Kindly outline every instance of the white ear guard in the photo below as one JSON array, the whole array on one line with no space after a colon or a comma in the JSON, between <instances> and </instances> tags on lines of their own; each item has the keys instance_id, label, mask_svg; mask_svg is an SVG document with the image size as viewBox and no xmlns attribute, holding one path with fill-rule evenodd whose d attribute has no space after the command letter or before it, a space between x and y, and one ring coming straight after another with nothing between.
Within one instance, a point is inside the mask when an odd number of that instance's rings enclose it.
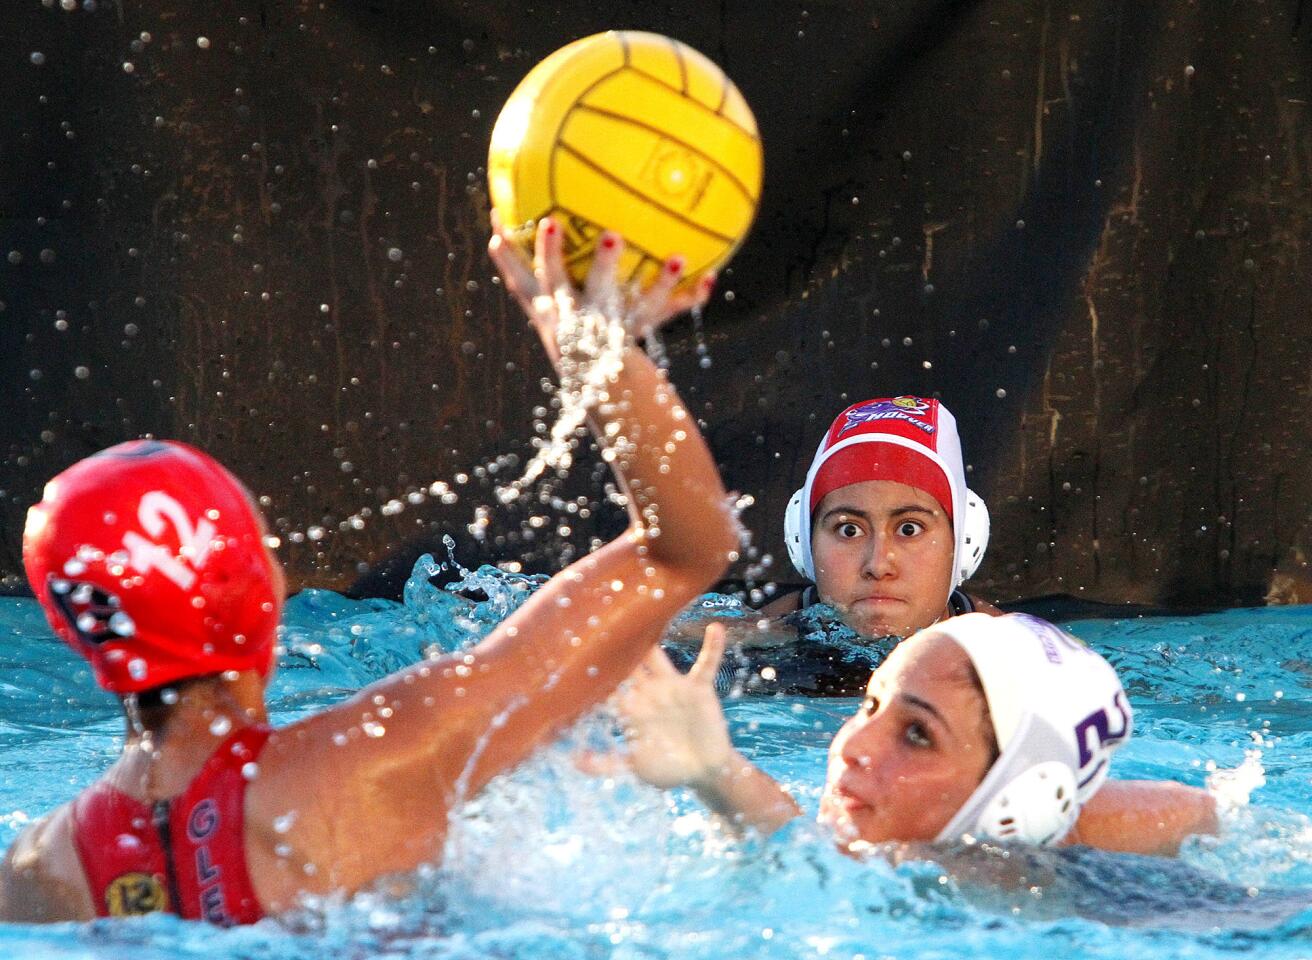
<instances>
[{"instance_id":1,"label":"white ear guard","mask_svg":"<svg viewBox=\"0 0 1312 960\"><path fill-rule=\"evenodd\" d=\"M1025 749L1019 752L1003 753L968 800L935 839L939 842L953 842L967 834L994 840L1047 846L1062 839L1075 823L1080 811L1074 773L1069 765L1069 748L1059 734L1041 719L1030 717L1017 734Z\"/></svg>"},{"instance_id":2,"label":"white ear guard","mask_svg":"<svg viewBox=\"0 0 1312 960\"><path fill-rule=\"evenodd\" d=\"M809 537L809 522L803 523L804 516L802 503L805 492L805 487L796 491L790 499L785 512L784 523L784 532L785 542L789 557L796 571L808 579L814 581L814 572L809 556L810 551L803 548L803 537Z\"/></svg>"},{"instance_id":3,"label":"white ear guard","mask_svg":"<svg viewBox=\"0 0 1312 960\"><path fill-rule=\"evenodd\" d=\"M965 510L961 533L957 545L958 559L956 585L969 579L978 569L986 552L990 533L990 515L982 498L972 490L966 489ZM802 506L807 489L803 487L794 493L787 506L784 519L784 538L790 560L799 574L814 582L815 576L809 548L810 524Z\"/></svg>"},{"instance_id":4,"label":"white ear guard","mask_svg":"<svg viewBox=\"0 0 1312 960\"><path fill-rule=\"evenodd\" d=\"M990 515L982 498L967 487L965 498L966 506L961 534L958 540L958 555L957 584L968 580L978 569L982 562L989 541L990 531Z\"/></svg>"},{"instance_id":5,"label":"white ear guard","mask_svg":"<svg viewBox=\"0 0 1312 960\"><path fill-rule=\"evenodd\" d=\"M1002 841L1015 841L1045 846L1055 843L1067 835L1076 822L1081 808L1076 804L1076 783L1071 769L1060 761L1045 761L1027 769L999 791L981 814L976 824L976 834Z\"/></svg>"}]
</instances>

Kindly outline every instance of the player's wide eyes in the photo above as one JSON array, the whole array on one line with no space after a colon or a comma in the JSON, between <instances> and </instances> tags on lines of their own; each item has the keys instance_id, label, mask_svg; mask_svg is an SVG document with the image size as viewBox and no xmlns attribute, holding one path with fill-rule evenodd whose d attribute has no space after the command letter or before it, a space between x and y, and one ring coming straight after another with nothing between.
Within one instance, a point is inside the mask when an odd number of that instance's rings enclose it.
<instances>
[{"instance_id":1,"label":"player's wide eyes","mask_svg":"<svg viewBox=\"0 0 1312 960\"><path fill-rule=\"evenodd\" d=\"M847 539L855 538L862 533L858 525L849 521L840 524L837 528L837 532L840 537Z\"/></svg>"},{"instance_id":2,"label":"player's wide eyes","mask_svg":"<svg viewBox=\"0 0 1312 960\"><path fill-rule=\"evenodd\" d=\"M898 525L898 532L900 536L907 537L912 537L918 535L924 528L917 522L907 520Z\"/></svg>"}]
</instances>

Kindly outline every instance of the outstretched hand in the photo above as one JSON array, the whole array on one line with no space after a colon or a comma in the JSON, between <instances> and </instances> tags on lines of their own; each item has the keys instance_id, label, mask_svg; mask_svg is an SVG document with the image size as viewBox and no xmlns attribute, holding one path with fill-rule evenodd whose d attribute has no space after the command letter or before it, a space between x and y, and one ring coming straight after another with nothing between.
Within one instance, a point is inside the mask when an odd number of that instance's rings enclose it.
<instances>
[{"instance_id":1,"label":"outstretched hand","mask_svg":"<svg viewBox=\"0 0 1312 960\"><path fill-rule=\"evenodd\" d=\"M714 274L705 275L695 284L682 287L684 258L672 256L646 291L621 286L616 273L625 246L621 236L606 230L597 241L594 259L582 291L572 285L564 260L563 233L559 223L550 217L539 221L535 242L535 253L531 263L494 212L492 218L493 234L489 242L489 253L504 282L541 338L554 365L559 359L556 331L562 310L591 307L622 323L628 334L640 340L677 315L706 304L714 284Z\"/></svg>"},{"instance_id":2,"label":"outstretched hand","mask_svg":"<svg viewBox=\"0 0 1312 960\"><path fill-rule=\"evenodd\" d=\"M653 649L614 698L629 747L629 766L638 777L655 787L698 786L718 778L735 755L715 686L715 678L726 647L724 626L715 622L706 628L701 649L689 673L682 675L659 647Z\"/></svg>"}]
</instances>

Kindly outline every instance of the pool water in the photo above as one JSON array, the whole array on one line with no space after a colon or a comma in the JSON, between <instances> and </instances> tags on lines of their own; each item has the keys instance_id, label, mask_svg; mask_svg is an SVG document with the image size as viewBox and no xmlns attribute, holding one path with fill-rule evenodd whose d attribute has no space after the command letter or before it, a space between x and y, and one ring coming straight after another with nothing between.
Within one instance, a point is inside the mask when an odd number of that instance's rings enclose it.
<instances>
[{"instance_id":1,"label":"pool water","mask_svg":"<svg viewBox=\"0 0 1312 960\"><path fill-rule=\"evenodd\" d=\"M1180 858L1168 860L1084 851L949 850L895 865L840 856L815 826L801 821L770 840L729 838L686 794L657 792L623 775L597 779L577 769L578 750L612 748L614 731L604 712L584 720L563 742L497 782L457 815L444 864L406 879L405 889L312 905L294 918L223 931L166 917L45 927L0 925L0 958L163 958L560 958L917 957L1312 957L1312 607L1287 607L1174 618L1075 621L1066 626L1115 663L1136 709L1136 737L1115 757L1113 777L1175 779L1214 790L1226 809L1223 835L1190 841ZM435 650L450 650L484 633L529 594L538 581L483 568L446 591L428 584L433 561L423 559L400 604L307 590L287 604L279 671L269 692L274 721L287 723ZM7 847L24 825L92 781L118 751L123 726L114 701L96 689L83 662L51 637L34 600L0 598L0 844ZM783 782L812 813L822 787L826 743L857 703L850 699L748 696L729 701L727 712L742 751ZM742 616L732 602L709 596L707 607Z\"/></svg>"}]
</instances>

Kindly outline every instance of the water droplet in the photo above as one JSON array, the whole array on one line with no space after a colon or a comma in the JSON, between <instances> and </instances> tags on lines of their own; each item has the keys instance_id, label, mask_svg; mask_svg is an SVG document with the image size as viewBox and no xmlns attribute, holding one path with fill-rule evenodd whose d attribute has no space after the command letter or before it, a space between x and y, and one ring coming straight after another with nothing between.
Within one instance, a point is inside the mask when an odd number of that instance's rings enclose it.
<instances>
[{"instance_id":1,"label":"water droplet","mask_svg":"<svg viewBox=\"0 0 1312 960\"><path fill-rule=\"evenodd\" d=\"M230 718L225 715L220 715L215 718L209 726L209 732L215 736L223 736L230 732L232 725Z\"/></svg>"},{"instance_id":2,"label":"water droplet","mask_svg":"<svg viewBox=\"0 0 1312 960\"><path fill-rule=\"evenodd\" d=\"M29 59L32 64L38 66L42 66L46 60L45 53L38 51L33 51L30 55Z\"/></svg>"},{"instance_id":3,"label":"water droplet","mask_svg":"<svg viewBox=\"0 0 1312 960\"><path fill-rule=\"evenodd\" d=\"M403 253L401 249L397 247L391 247L387 252L388 259L393 262L399 262L403 257Z\"/></svg>"},{"instance_id":4,"label":"water droplet","mask_svg":"<svg viewBox=\"0 0 1312 960\"><path fill-rule=\"evenodd\" d=\"M146 678L148 671L147 663L142 658L132 658L128 664L128 671L130 676L135 680L140 681Z\"/></svg>"},{"instance_id":5,"label":"water droplet","mask_svg":"<svg viewBox=\"0 0 1312 960\"><path fill-rule=\"evenodd\" d=\"M204 36L199 36L196 40L197 47L201 49L210 49L210 40Z\"/></svg>"},{"instance_id":6,"label":"water droplet","mask_svg":"<svg viewBox=\"0 0 1312 960\"><path fill-rule=\"evenodd\" d=\"M241 768L241 775L247 782L252 781L258 777L259 773L259 767L257 763L253 762L246 762Z\"/></svg>"}]
</instances>

